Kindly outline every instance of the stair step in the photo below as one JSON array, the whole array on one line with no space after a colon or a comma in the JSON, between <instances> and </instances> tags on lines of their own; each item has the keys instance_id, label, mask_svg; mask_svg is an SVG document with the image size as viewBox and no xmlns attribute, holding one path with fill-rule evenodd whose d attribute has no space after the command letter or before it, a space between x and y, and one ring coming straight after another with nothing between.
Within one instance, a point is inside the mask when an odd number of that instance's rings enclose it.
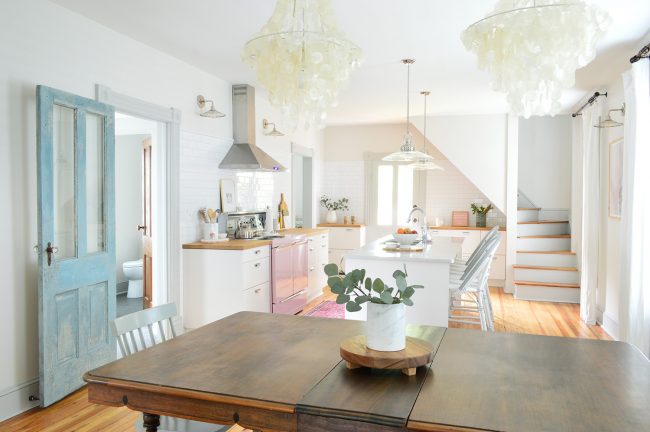
<instances>
[{"instance_id":1,"label":"stair step","mask_svg":"<svg viewBox=\"0 0 650 432\"><path fill-rule=\"evenodd\" d=\"M523 250L519 250L515 252L517 253L536 254L559 254L574 255L577 253L568 250L548 251L533 251Z\"/></svg>"},{"instance_id":2,"label":"stair step","mask_svg":"<svg viewBox=\"0 0 650 432\"><path fill-rule=\"evenodd\" d=\"M559 220L541 220L537 221L523 221L517 223L519 224L552 224L569 223L569 221Z\"/></svg>"},{"instance_id":3,"label":"stair step","mask_svg":"<svg viewBox=\"0 0 650 432\"><path fill-rule=\"evenodd\" d=\"M573 237L569 234L559 234L557 235L536 235L522 236L518 236L518 238L523 239L532 239L537 238L541 239L552 238L569 238Z\"/></svg>"},{"instance_id":4,"label":"stair step","mask_svg":"<svg viewBox=\"0 0 650 432\"><path fill-rule=\"evenodd\" d=\"M580 288L580 284L557 283L549 282L524 281L514 281L514 284L517 285L536 286L543 287L566 288Z\"/></svg>"},{"instance_id":5,"label":"stair step","mask_svg":"<svg viewBox=\"0 0 650 432\"><path fill-rule=\"evenodd\" d=\"M527 265L522 265L518 264L513 266L513 268L518 269L540 270L559 271L569 271L576 272L579 270L575 267L553 266L549 266Z\"/></svg>"}]
</instances>

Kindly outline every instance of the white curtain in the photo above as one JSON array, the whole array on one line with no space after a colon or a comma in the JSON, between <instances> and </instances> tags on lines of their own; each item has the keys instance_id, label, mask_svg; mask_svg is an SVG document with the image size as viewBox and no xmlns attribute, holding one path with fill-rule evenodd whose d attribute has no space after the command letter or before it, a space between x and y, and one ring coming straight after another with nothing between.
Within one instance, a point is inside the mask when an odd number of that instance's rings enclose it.
<instances>
[{"instance_id":1,"label":"white curtain","mask_svg":"<svg viewBox=\"0 0 650 432\"><path fill-rule=\"evenodd\" d=\"M599 138L601 129L594 127L599 122L600 104L596 103L583 110L581 118L582 122L581 128L582 150L582 186L581 235L582 244L581 249L581 289L580 312L581 319L586 323L591 325L596 324L597 310L599 250L600 208L600 143Z\"/></svg>"},{"instance_id":2,"label":"white curtain","mask_svg":"<svg viewBox=\"0 0 650 432\"><path fill-rule=\"evenodd\" d=\"M650 62L645 58L632 65L631 69L623 74L624 89L626 108L624 131L622 195L621 248L621 271L619 323L620 340L635 344L646 356L650 357Z\"/></svg>"}]
</instances>

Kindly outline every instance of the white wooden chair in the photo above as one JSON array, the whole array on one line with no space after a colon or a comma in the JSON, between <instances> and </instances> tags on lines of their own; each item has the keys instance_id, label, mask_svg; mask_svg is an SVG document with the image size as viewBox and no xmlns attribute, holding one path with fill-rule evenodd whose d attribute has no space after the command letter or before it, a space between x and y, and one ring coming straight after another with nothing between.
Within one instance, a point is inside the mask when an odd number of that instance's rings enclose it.
<instances>
[{"instance_id":1,"label":"white wooden chair","mask_svg":"<svg viewBox=\"0 0 650 432\"><path fill-rule=\"evenodd\" d=\"M184 332L181 318L177 314L177 309L175 303L170 303L147 309L119 317L111 323L111 327L123 357L129 356L180 335ZM164 416L160 416L159 432L226 432L230 426L223 426ZM136 430L145 431L142 427L136 426Z\"/></svg>"}]
</instances>

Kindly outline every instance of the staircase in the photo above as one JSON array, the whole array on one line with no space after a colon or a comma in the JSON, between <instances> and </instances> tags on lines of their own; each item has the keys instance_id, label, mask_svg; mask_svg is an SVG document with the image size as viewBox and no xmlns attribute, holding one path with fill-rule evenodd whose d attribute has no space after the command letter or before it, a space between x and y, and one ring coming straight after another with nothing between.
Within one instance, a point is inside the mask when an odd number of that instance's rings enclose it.
<instances>
[{"instance_id":1,"label":"staircase","mask_svg":"<svg viewBox=\"0 0 650 432\"><path fill-rule=\"evenodd\" d=\"M580 277L576 265L576 255L571 250L571 239L570 228L568 220L540 220L541 208L523 207L518 209L517 244L517 264L513 266L515 278L515 298L526 300L579 303L580 297Z\"/></svg>"}]
</instances>

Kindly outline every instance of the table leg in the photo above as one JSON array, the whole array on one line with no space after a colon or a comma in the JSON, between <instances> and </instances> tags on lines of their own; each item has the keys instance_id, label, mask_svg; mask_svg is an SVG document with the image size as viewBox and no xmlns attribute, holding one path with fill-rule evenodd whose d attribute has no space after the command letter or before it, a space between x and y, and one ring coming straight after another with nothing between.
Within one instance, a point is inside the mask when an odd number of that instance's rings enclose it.
<instances>
[{"instance_id":1,"label":"table leg","mask_svg":"<svg viewBox=\"0 0 650 432\"><path fill-rule=\"evenodd\" d=\"M143 413L143 426L146 432L157 432L160 425L160 416L156 414Z\"/></svg>"}]
</instances>

